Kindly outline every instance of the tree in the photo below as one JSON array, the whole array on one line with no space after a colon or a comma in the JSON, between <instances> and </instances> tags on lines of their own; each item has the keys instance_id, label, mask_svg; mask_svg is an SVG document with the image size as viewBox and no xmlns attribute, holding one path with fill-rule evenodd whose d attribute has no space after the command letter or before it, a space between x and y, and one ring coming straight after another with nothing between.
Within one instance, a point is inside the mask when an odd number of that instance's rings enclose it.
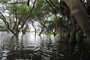
<instances>
[{"instance_id":1,"label":"tree","mask_svg":"<svg viewBox=\"0 0 90 60\"><path fill-rule=\"evenodd\" d=\"M37 0L35 8L32 13L32 16L31 17L33 22L37 21L41 24L39 24L39 28L41 28L41 30L39 34L39 37L41 35L44 30L45 26L45 25L47 21L50 16L50 10L49 12L50 6L46 4L44 0ZM35 30L36 32L36 28L33 26Z\"/></svg>"},{"instance_id":2,"label":"tree","mask_svg":"<svg viewBox=\"0 0 90 60\"><path fill-rule=\"evenodd\" d=\"M88 14L86 10L80 0L63 0L68 6L70 9L71 14L73 15L77 22L80 26L80 27L86 35L89 41L90 39L90 19Z\"/></svg>"},{"instance_id":3,"label":"tree","mask_svg":"<svg viewBox=\"0 0 90 60\"><path fill-rule=\"evenodd\" d=\"M52 9L54 14L58 14L57 13L61 15L63 19L65 24L69 29L67 29L71 31L69 31L69 35L68 42L75 42L74 38L75 40L75 37L77 30L78 32L79 26L76 21L74 17L72 16L74 15L71 15L69 7L68 7L64 1L59 2L58 0L54 1L56 0L46 0L46 2L50 5ZM57 6L56 4L57 2ZM60 30L59 28L58 30ZM70 35L70 33L71 33L71 34Z\"/></svg>"},{"instance_id":4,"label":"tree","mask_svg":"<svg viewBox=\"0 0 90 60\"><path fill-rule=\"evenodd\" d=\"M58 17L55 13L56 20L55 18L56 29L59 35L58 40L59 41L63 40L62 39L62 31L61 31L64 27L64 21L62 17Z\"/></svg>"},{"instance_id":5,"label":"tree","mask_svg":"<svg viewBox=\"0 0 90 60\"><path fill-rule=\"evenodd\" d=\"M16 3L14 3L15 5L14 5L15 9L14 9L13 14L15 14L15 18L16 19L14 24L12 28L10 26L4 15L0 12L0 19L2 19L9 31L11 31L14 35L18 37L18 34L21 28L22 29L24 26L29 17L31 16L31 12L32 12L32 10L34 9L36 0L34 1L33 5L30 11L29 11L29 14L27 14L27 16L22 20L22 17L21 20L18 20L19 18L23 16L21 15L20 14L18 15L18 13L19 13L24 11L22 11L22 8L21 11L17 11L16 9L20 8L19 9L23 7L23 5L21 5L21 7L18 6L17 2ZM11 6L11 7L13 7ZM25 6L24 6L25 7ZM18 16L17 15L18 15ZM19 27L20 26L20 27Z\"/></svg>"}]
</instances>

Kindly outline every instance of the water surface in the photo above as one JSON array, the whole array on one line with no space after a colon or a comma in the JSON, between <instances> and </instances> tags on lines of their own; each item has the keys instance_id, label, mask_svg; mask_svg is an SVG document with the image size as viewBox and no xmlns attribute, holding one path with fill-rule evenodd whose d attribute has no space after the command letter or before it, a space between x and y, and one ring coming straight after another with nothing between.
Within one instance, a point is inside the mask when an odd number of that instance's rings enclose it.
<instances>
[{"instance_id":1,"label":"water surface","mask_svg":"<svg viewBox=\"0 0 90 60\"><path fill-rule=\"evenodd\" d=\"M41 35L41 37L37 34L35 38L34 33L27 33L24 35L23 36L20 32L18 40L14 35L13 37L13 34L9 33L9 34L6 32L0 32L0 60L90 60L90 45L88 44L82 43L72 44L64 42L59 42L57 41L57 37L53 37L53 35L50 36L46 35Z\"/></svg>"}]
</instances>

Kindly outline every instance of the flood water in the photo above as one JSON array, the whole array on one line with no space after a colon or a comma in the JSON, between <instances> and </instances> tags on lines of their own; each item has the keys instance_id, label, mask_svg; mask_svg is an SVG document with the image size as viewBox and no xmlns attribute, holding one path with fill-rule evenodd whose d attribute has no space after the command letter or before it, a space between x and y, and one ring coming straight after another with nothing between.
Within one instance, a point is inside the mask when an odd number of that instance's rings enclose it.
<instances>
[{"instance_id":1,"label":"flood water","mask_svg":"<svg viewBox=\"0 0 90 60\"><path fill-rule=\"evenodd\" d=\"M27 33L24 35L19 34L19 39L16 39L14 35L13 37L13 34L9 33L9 34L6 32L0 32L0 60L90 60L90 44L81 43L73 44L68 43L64 42L59 42L57 41L57 37L53 37L53 35L50 36L46 35L41 35L41 37L37 35L39 34L37 34L35 39L34 33Z\"/></svg>"}]
</instances>

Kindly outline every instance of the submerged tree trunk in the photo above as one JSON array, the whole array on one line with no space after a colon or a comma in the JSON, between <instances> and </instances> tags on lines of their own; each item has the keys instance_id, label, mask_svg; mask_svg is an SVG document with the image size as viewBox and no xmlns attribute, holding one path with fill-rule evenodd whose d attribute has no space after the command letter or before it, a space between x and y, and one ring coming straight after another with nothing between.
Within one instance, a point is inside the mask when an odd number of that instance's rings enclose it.
<instances>
[{"instance_id":1,"label":"submerged tree trunk","mask_svg":"<svg viewBox=\"0 0 90 60\"><path fill-rule=\"evenodd\" d=\"M73 15L81 28L86 35L89 41L90 39L90 20L89 16L86 11L83 5L80 1L81 0L64 0L66 4L67 4L70 9L71 14Z\"/></svg>"}]
</instances>

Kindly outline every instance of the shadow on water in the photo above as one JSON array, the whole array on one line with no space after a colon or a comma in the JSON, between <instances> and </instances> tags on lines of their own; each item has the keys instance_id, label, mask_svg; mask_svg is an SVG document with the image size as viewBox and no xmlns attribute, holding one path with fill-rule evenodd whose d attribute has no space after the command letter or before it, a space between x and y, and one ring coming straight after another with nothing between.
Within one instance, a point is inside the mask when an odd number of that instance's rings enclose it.
<instances>
[{"instance_id":1,"label":"shadow on water","mask_svg":"<svg viewBox=\"0 0 90 60\"><path fill-rule=\"evenodd\" d=\"M19 35L18 41L12 34L8 34L5 32L1 33L3 32L0 32L0 60L90 60L90 50L89 52L90 48L90 45L88 44L83 44L85 43L81 44L82 43L72 44L64 42L59 42L57 41L57 37L49 36L45 35L41 35L41 38L37 33L36 38L33 33L26 33L25 35L21 35L21 32Z\"/></svg>"}]
</instances>

